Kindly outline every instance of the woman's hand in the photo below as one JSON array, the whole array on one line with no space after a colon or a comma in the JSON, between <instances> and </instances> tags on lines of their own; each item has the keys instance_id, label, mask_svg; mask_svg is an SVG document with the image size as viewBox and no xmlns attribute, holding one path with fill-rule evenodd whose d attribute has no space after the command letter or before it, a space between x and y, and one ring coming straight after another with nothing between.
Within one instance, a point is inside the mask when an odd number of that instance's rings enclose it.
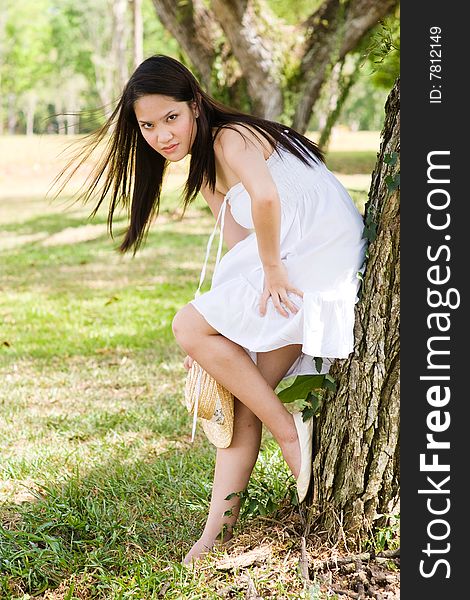
<instances>
[{"instance_id":1,"label":"woman's hand","mask_svg":"<svg viewBox=\"0 0 470 600\"><path fill-rule=\"evenodd\" d=\"M303 292L295 287L289 282L287 270L283 263L269 267L264 267L264 273L265 277L264 284L264 290L260 300L260 313L263 317L266 314L267 302L270 296L276 309L282 316L287 317L289 316L286 308L290 310L293 314L297 313L299 309L289 298L287 294L289 292L293 293L303 298Z\"/></svg>"},{"instance_id":2,"label":"woman's hand","mask_svg":"<svg viewBox=\"0 0 470 600\"><path fill-rule=\"evenodd\" d=\"M194 361L194 359L188 355L187 355L184 360L183 367L188 371L190 370L192 365Z\"/></svg>"}]
</instances>

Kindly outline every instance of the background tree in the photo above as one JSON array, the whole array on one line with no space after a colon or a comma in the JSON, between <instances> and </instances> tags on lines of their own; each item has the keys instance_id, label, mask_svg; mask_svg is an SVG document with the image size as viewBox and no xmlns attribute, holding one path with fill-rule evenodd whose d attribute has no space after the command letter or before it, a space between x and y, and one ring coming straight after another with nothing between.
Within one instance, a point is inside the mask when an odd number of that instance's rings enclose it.
<instances>
[{"instance_id":1,"label":"background tree","mask_svg":"<svg viewBox=\"0 0 470 600\"><path fill-rule=\"evenodd\" d=\"M316 106L321 102L326 104L324 111L317 111L325 121L316 128L321 130L319 145L326 151L333 128L343 112L351 129L378 129L382 127L383 113L377 112L377 106L385 103L384 92L389 93L399 73L399 52L400 46L399 9L397 8L376 27L362 38L355 49L334 65L329 78L322 90L321 96ZM348 102L352 89L355 89L354 100Z\"/></svg>"},{"instance_id":2,"label":"background tree","mask_svg":"<svg viewBox=\"0 0 470 600\"><path fill-rule=\"evenodd\" d=\"M205 86L216 98L230 105L296 126L300 130L325 128L322 140L326 146L329 131L341 113L354 126L363 128L378 127L376 106L383 104L384 91L377 91L386 78L396 77L397 61L382 61L373 77L367 79L370 60L363 66L369 40L375 55L383 54L383 46L393 46L398 33L396 0L299 1L289 0L248 0L244 1L198 0L171 2L164 0L84 0L80 4L69 0L26 0L20 4L5 0L0 9L0 124L11 133L51 132L84 133L98 126L110 111L132 69L145 57L157 53L169 54L185 62L200 78ZM377 21L390 14L392 24L380 30ZM354 88L355 110L351 110L350 90Z\"/></svg>"},{"instance_id":3,"label":"background tree","mask_svg":"<svg viewBox=\"0 0 470 600\"><path fill-rule=\"evenodd\" d=\"M133 65L135 69L144 59L143 48L143 43L144 31L142 13L142 0L129 0L132 8L133 41Z\"/></svg>"},{"instance_id":4,"label":"background tree","mask_svg":"<svg viewBox=\"0 0 470 600\"><path fill-rule=\"evenodd\" d=\"M189 543L206 506L211 474L204 468L212 456L202 443L182 472L180 452L184 452L187 424L175 407L179 359L172 345L169 324L177 306L187 301L195 266L186 256L197 255L209 217L197 202L193 208L205 223L189 222L184 236L176 219L178 192L169 185L164 210L168 218L162 227L150 232L148 249L143 255L118 265L105 234L105 216L91 227L84 212L64 214L62 205L55 210L40 195L41 186L58 167L56 154L38 155L38 148L62 146L63 140L10 139L4 136L2 168L3 211L6 315L3 351L7 362L5 400L11 404L7 427L9 474L18 488L32 481L45 481L49 493L13 507L3 582L17 594L39 594L63 584L59 593L70 595L78 584L91 596L132 583L141 597L150 597L155 589L155 570L171 573L181 547ZM346 361L337 361L329 376L311 386L302 400L306 411L316 416L313 494L308 500L307 523L329 533L331 539L359 545L370 529L394 510L398 496L398 227L399 111L397 86L389 99L382 146L370 190L365 233L372 242L355 324L355 353ZM184 48L158 18L153 0L142 0L143 57L162 52L177 57L204 76L204 83L217 98L245 110L264 111L264 95L271 93L269 112L281 105L279 120L291 124L307 80L302 78L303 50L326 28L326 19L313 23L328 7L333 11L329 27L336 31L320 91L309 120L309 129L325 129L324 141L337 116L351 128L378 129L383 125L385 96L394 83L398 65L396 8L365 34L354 48L341 58L346 24L360 1L274 0L223 3L201 0L167 3L177 12L186 6L186 19L180 19L182 35L188 22L196 25ZM125 75L139 60L139 1L83 0L3 0L0 7L0 126L12 133L85 133L102 122L105 112L96 109L91 122L82 116L114 98ZM287 469L277 448L267 439L247 506L247 516L264 515L286 499L284 479L278 475ZM375 134L365 158L357 169L356 151L328 153L329 164L339 165L338 171L369 177L375 158ZM51 436L49 416L27 427L31 398L42 415L49 415L47 390L51 390L54 415L60 395L64 412L57 421L57 436ZM116 519L94 514L96 506L107 506L135 526L116 537ZM89 542L98 550L99 579L88 580ZM154 455L155 443L164 448L181 434L181 441L162 460L141 460ZM93 389L78 400L90 416L89 425L76 417L76 389ZM125 423L108 407L121 407L124 394L130 399ZM135 558L119 551L129 540L144 551ZM192 53L200 33L214 44L199 48L198 67ZM54 553L37 552L30 535L55 547ZM70 307L75 314L94 315L79 322L70 338ZM175 264L181 279L169 300L165 281L173 280ZM262 596L276 596L275 563L268 576L259 576L274 587ZM19 193L30 180L39 185L27 203ZM67 246L42 244L59 232L69 237ZM243 8L243 41L227 27L239 19ZM121 457L136 475L132 495ZM258 69L259 92L248 80L250 68ZM168 518L179 544L166 544ZM176 597L192 597L185 579L184 589L168 591ZM119 44L113 43L117 21L126 32ZM347 185L359 206L367 192L353 189ZM215 18L215 6L229 11L221 23ZM24 437L29 443L17 445L17 431L24 423ZM183 484L180 496L174 494L175 472ZM130 430L137 444L120 443ZM98 237L80 241L81 228ZM68 483L56 464L63 465L72 479ZM101 286L95 274L112 273ZM123 492L109 500L108 487ZM98 418L110 436L93 426ZM113 369L115 356L122 356L119 369ZM23 370L23 360L31 361L31 369ZM10 380L17 359L21 367ZM159 486L142 495L155 480ZM154 390L172 390L170 394L154 394ZM135 511L134 497L144 501ZM180 184L180 172L170 183ZM57 372L57 356L64 357ZM149 319L149 297L154 309ZM155 548L160 544L157 568ZM147 527L150 516L156 527ZM40 436L45 444L33 444Z\"/></svg>"},{"instance_id":5,"label":"background tree","mask_svg":"<svg viewBox=\"0 0 470 600\"><path fill-rule=\"evenodd\" d=\"M211 73L215 66L217 56L221 53L226 56L228 66L232 57L236 58L240 75L231 84L240 86L240 77L247 91L248 110L267 118L290 121L297 130L305 132L309 123L313 107L319 98L321 90L333 67L355 49L364 36L398 5L396 0L329 0L314 3L314 10L300 23L292 24L274 13L266 0L213 0L209 3L196 0L175 3L167 0L152 0L162 22L176 38L208 88ZM221 48L218 55L213 48ZM211 24L203 27L201 23ZM220 30L224 35L222 40Z\"/></svg>"}]
</instances>

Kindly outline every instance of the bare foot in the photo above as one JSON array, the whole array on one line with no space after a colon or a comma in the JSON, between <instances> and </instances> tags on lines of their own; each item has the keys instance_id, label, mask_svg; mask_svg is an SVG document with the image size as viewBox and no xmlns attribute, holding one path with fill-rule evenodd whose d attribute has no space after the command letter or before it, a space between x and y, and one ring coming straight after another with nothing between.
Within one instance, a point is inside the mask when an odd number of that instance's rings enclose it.
<instances>
[{"instance_id":1,"label":"bare foot","mask_svg":"<svg viewBox=\"0 0 470 600\"><path fill-rule=\"evenodd\" d=\"M183 564L189 564L198 560L202 558L212 549L213 545L209 545L204 543L200 538L192 547L183 560Z\"/></svg>"},{"instance_id":2,"label":"bare foot","mask_svg":"<svg viewBox=\"0 0 470 600\"><path fill-rule=\"evenodd\" d=\"M211 544L207 541L200 539L194 544L183 560L183 564L189 564L198 560L202 559L205 555L211 551L213 547L220 547L227 543L232 539L233 535L231 532L226 532L224 537L222 541L218 540L215 541Z\"/></svg>"}]
</instances>

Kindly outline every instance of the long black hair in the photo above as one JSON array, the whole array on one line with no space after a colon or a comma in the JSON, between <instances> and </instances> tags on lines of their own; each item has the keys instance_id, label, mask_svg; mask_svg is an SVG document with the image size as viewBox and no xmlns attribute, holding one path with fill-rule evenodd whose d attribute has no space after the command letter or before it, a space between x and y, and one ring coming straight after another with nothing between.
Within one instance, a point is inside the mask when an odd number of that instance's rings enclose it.
<instances>
[{"instance_id":1,"label":"long black hair","mask_svg":"<svg viewBox=\"0 0 470 600\"><path fill-rule=\"evenodd\" d=\"M144 140L134 110L134 102L142 96L158 94L170 97L179 102L195 102L199 114L197 132L192 146L189 173L183 192L184 211L196 197L203 184L215 191L216 173L213 143L220 130L238 125L251 128L268 141L273 151L279 152L279 147L286 149L306 164L324 160L322 152L314 142L287 126L237 111L220 103L204 92L191 72L177 60L163 55L155 55L143 61L134 72L126 85L115 109L104 125L86 139L85 152L80 151L78 164L71 169L77 160L72 159L56 180L60 180L65 173L71 170L58 193L62 190L77 170L83 165L102 142L107 139L104 153L87 182L83 200L88 202L98 190L98 201L92 213L93 217L109 193L108 227L112 235L113 214L121 203L127 210L130 222L120 247L121 252L125 252L132 248L135 254L146 235L152 219L159 211L162 182L168 161Z\"/></svg>"}]
</instances>

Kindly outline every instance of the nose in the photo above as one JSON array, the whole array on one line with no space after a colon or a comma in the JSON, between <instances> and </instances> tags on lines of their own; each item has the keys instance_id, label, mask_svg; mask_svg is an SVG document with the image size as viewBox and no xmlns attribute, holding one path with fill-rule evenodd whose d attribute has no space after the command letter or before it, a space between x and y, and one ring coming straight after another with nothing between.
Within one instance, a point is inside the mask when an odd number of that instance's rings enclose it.
<instances>
[{"instance_id":1,"label":"nose","mask_svg":"<svg viewBox=\"0 0 470 600\"><path fill-rule=\"evenodd\" d=\"M161 145L168 145L168 143L172 140L173 136L173 134L168 130L160 130L156 132L156 136L157 142Z\"/></svg>"}]
</instances>

